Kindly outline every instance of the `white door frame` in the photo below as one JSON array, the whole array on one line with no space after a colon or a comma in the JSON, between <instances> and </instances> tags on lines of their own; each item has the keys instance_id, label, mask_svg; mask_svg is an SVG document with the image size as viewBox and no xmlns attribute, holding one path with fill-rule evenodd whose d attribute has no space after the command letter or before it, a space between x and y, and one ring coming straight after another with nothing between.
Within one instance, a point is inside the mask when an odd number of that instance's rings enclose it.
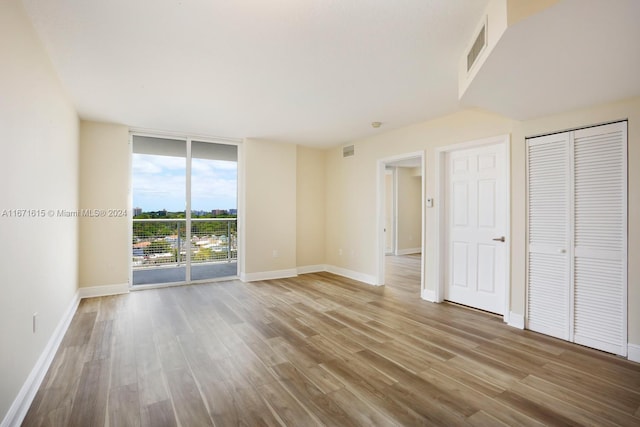
<instances>
[{"instance_id":1,"label":"white door frame","mask_svg":"<svg viewBox=\"0 0 640 427\"><path fill-rule=\"evenodd\" d=\"M391 254L396 255L397 247L397 167L392 169L385 169L385 178L390 175L392 180L392 188L391 193L393 200L391 201L392 205L391 210L390 226L387 227L388 218L386 218L386 209L388 206L389 200L387 200L389 195L386 190L386 181L385 184L385 226L384 224L385 232L385 254L387 255ZM391 232L391 245L390 250L386 247L387 235Z\"/></svg>"},{"instance_id":2,"label":"white door frame","mask_svg":"<svg viewBox=\"0 0 640 427\"><path fill-rule=\"evenodd\" d=\"M386 250L385 234L384 230L385 226L385 177L387 164L419 157L422 169L421 186L421 195L422 199L421 206L421 276L420 283L421 295L424 295L425 283L425 254L426 244L425 197L425 184L426 168L425 161L426 157L424 151L418 151L389 157L377 160L377 200L376 219L377 235L376 278L375 285L380 286L385 284L385 258Z\"/></svg>"},{"instance_id":3,"label":"white door frame","mask_svg":"<svg viewBox=\"0 0 640 427\"><path fill-rule=\"evenodd\" d=\"M445 199L447 194L446 183L446 161L448 153L460 150L498 144L504 145L505 151L506 194L505 231L506 244L505 265L505 293L504 300L505 308L503 317L505 322L509 324L510 302L510 290L511 286L510 275L511 268L510 257L511 250L510 225L511 206L510 201L510 134L502 135L445 146L436 148L435 177L436 200L438 205L435 214L435 230L438 230L435 236L436 258L434 275L437 279L434 298L429 300L437 302L443 302L445 293L445 273L448 266L448 249L447 245L448 225L446 220Z\"/></svg>"}]
</instances>

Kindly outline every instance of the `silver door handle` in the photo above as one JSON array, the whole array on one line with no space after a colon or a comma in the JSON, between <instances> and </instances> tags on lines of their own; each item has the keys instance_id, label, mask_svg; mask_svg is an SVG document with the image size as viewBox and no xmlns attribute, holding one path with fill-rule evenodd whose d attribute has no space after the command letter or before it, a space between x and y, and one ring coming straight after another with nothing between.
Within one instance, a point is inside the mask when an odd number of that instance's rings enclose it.
<instances>
[{"instance_id":1,"label":"silver door handle","mask_svg":"<svg viewBox=\"0 0 640 427\"><path fill-rule=\"evenodd\" d=\"M506 237L502 236L498 238L493 238L492 240L494 241L505 242L505 238Z\"/></svg>"}]
</instances>

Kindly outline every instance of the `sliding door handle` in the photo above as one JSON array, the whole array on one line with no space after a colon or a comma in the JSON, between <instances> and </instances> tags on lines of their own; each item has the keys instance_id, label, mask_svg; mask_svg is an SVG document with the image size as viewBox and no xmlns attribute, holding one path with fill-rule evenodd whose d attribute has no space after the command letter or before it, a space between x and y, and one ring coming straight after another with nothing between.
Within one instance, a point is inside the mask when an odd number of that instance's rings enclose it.
<instances>
[{"instance_id":1,"label":"sliding door handle","mask_svg":"<svg viewBox=\"0 0 640 427\"><path fill-rule=\"evenodd\" d=\"M498 238L493 238L492 240L494 241L505 242L505 238L506 237L502 236Z\"/></svg>"}]
</instances>

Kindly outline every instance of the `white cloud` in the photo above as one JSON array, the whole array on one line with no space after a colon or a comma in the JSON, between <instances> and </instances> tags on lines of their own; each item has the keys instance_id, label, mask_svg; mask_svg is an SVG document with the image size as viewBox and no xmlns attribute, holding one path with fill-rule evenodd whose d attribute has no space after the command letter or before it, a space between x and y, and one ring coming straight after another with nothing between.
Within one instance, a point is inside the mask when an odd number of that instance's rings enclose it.
<instances>
[{"instance_id":1,"label":"white cloud","mask_svg":"<svg viewBox=\"0 0 640 427\"><path fill-rule=\"evenodd\" d=\"M179 211L184 209L186 189L185 169L185 160L181 158L148 155L134 154L133 159L133 201L135 206L147 211L166 209L170 211ZM192 209L198 210L227 209L237 207L237 163L233 162L198 159L192 159Z\"/></svg>"}]
</instances>

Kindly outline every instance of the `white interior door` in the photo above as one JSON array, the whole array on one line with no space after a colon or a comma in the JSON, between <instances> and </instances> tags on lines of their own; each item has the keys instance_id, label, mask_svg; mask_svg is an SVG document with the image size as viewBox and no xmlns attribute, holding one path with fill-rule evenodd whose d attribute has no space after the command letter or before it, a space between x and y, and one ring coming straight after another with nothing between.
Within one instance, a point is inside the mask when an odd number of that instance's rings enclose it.
<instances>
[{"instance_id":1,"label":"white interior door","mask_svg":"<svg viewBox=\"0 0 640 427\"><path fill-rule=\"evenodd\" d=\"M484 147L460 150L448 153L446 177L447 181L446 210L447 222L447 259L445 299L455 302L504 315L505 304L506 250L507 246L505 242L507 213L506 174L505 148L503 143Z\"/></svg>"}]
</instances>

